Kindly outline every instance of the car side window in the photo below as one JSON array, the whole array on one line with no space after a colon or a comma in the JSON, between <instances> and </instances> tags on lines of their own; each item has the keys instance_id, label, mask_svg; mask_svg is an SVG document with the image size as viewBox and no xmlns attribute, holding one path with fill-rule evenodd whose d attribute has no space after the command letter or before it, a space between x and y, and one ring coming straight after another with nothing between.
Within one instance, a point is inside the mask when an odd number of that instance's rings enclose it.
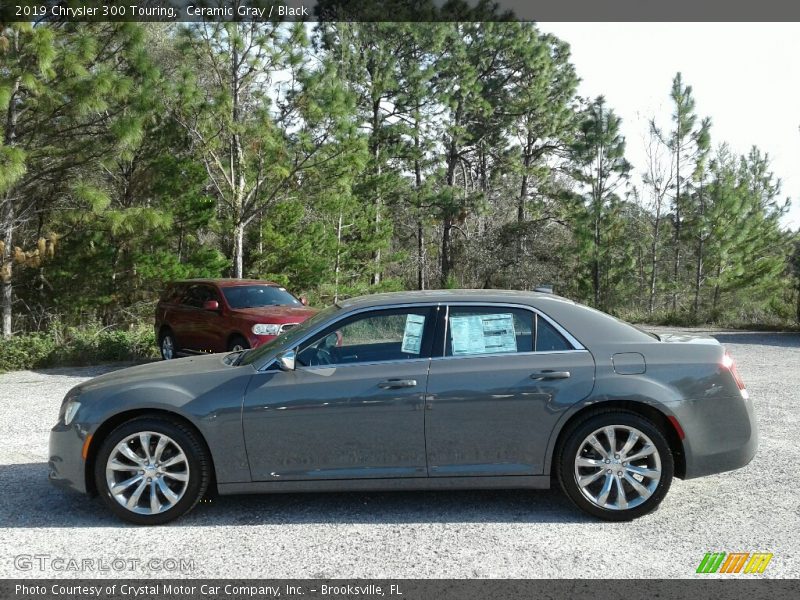
<instances>
[{"instance_id":1,"label":"car side window","mask_svg":"<svg viewBox=\"0 0 800 600\"><path fill-rule=\"evenodd\" d=\"M304 366L338 365L392 361L429 357L432 319L429 307L415 308L374 311L360 314L330 326L307 342L303 344L297 355L298 364Z\"/></svg>"},{"instance_id":2,"label":"car side window","mask_svg":"<svg viewBox=\"0 0 800 600\"><path fill-rule=\"evenodd\" d=\"M217 300L217 295L213 289L205 285L195 285L188 288L188 289L184 295L181 303L185 306L196 308L202 308L204 303L208 300Z\"/></svg>"},{"instance_id":3,"label":"car side window","mask_svg":"<svg viewBox=\"0 0 800 600\"><path fill-rule=\"evenodd\" d=\"M445 356L467 356L508 353L531 352L533 348L534 313L523 309L500 306L475 307L469 306L452 306L448 312L445 345Z\"/></svg>"},{"instance_id":4,"label":"car side window","mask_svg":"<svg viewBox=\"0 0 800 600\"><path fill-rule=\"evenodd\" d=\"M545 319L537 315L536 339L535 344L537 352L558 351L570 350L573 349L569 342L556 329L556 328Z\"/></svg>"}]
</instances>

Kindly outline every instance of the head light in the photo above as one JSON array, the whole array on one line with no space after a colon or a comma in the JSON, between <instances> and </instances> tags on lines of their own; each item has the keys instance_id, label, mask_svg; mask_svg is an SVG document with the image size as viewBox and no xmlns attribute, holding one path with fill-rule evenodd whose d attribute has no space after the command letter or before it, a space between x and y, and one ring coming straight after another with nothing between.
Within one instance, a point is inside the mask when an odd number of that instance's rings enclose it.
<instances>
[{"instance_id":1,"label":"head light","mask_svg":"<svg viewBox=\"0 0 800 600\"><path fill-rule=\"evenodd\" d=\"M72 421L80 407L80 402L74 399L68 401L65 406L64 417L64 421L65 425L69 425Z\"/></svg>"},{"instance_id":2,"label":"head light","mask_svg":"<svg viewBox=\"0 0 800 600\"><path fill-rule=\"evenodd\" d=\"M252 333L256 335L279 335L281 328L281 324L256 324L252 326Z\"/></svg>"},{"instance_id":3,"label":"head light","mask_svg":"<svg viewBox=\"0 0 800 600\"><path fill-rule=\"evenodd\" d=\"M59 417L63 420L66 425L70 424L74 418L80 406L79 398L80 394L80 389L74 388L68 392L61 405Z\"/></svg>"}]
</instances>

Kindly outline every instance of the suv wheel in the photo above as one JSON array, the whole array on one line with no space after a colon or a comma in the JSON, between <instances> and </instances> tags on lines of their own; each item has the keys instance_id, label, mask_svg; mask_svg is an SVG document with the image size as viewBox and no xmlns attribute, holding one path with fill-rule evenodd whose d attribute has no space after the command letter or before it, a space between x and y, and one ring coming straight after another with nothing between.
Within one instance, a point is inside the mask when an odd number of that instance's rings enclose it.
<instances>
[{"instance_id":1,"label":"suv wheel","mask_svg":"<svg viewBox=\"0 0 800 600\"><path fill-rule=\"evenodd\" d=\"M177 350L174 337L171 331L165 331L161 336L159 343L159 347L162 359L169 360L176 357L176 350Z\"/></svg>"},{"instance_id":2,"label":"suv wheel","mask_svg":"<svg viewBox=\"0 0 800 600\"><path fill-rule=\"evenodd\" d=\"M239 335L236 335L231 338L228 344L227 350L230 352L235 352L248 349L251 347L245 338Z\"/></svg>"},{"instance_id":3,"label":"suv wheel","mask_svg":"<svg viewBox=\"0 0 800 600\"><path fill-rule=\"evenodd\" d=\"M211 466L205 446L192 430L181 423L154 417L142 417L125 423L115 429L103 442L95 462L95 482L101 498L116 515L132 523L146 525L166 523L190 511L204 495L209 485Z\"/></svg>"},{"instance_id":4,"label":"suv wheel","mask_svg":"<svg viewBox=\"0 0 800 600\"><path fill-rule=\"evenodd\" d=\"M592 416L575 424L567 434L556 456L556 469L561 486L568 497L580 508L593 516L612 521L622 521L634 519L654 510L663 499L670 487L674 471L673 457L665 437L653 423L637 414L621 411L611 411Z\"/></svg>"}]
</instances>

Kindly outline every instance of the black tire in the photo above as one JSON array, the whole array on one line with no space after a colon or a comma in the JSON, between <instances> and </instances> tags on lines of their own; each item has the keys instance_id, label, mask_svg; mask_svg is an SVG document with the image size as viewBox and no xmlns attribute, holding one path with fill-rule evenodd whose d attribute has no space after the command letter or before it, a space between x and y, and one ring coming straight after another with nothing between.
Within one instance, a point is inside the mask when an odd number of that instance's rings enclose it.
<instances>
[{"instance_id":1,"label":"black tire","mask_svg":"<svg viewBox=\"0 0 800 600\"><path fill-rule=\"evenodd\" d=\"M563 436L555 455L555 468L562 490L578 508L598 518L611 521L628 521L644 515L656 509L669 490L674 474L674 461L669 445L662 432L653 422L635 413L619 410L611 410L592 415L575 423ZM605 458L592 448L584 447L584 443L591 434L608 427L620 427L615 432L616 449L622 452L627 438L616 440L616 433L631 427L650 439L657 453L641 459L630 467L653 469L653 465L641 467L643 461L660 461L660 479L637 479L641 475L628 473L624 454L617 454L609 457L609 469L602 467L577 467L576 462L580 451L582 458L606 462ZM631 485L628 478L635 478L640 485L647 488L654 487L647 498L639 504L630 508L606 508L586 497L597 486L601 487L594 499L601 500L602 485L609 481L611 492L606 497L607 502L613 497L617 505L621 504L620 496L627 498L628 494L635 495L637 500L642 497ZM591 475L600 473L596 483L592 483L585 494L578 482L576 472L580 469L582 474ZM633 458L646 444L640 437L630 454ZM601 445L606 446L609 437L599 432ZM623 486L623 494L619 493L617 486ZM615 465L615 456L620 458ZM587 450L596 454L587 454ZM610 472L612 479L608 480Z\"/></svg>"},{"instance_id":2,"label":"black tire","mask_svg":"<svg viewBox=\"0 0 800 600\"><path fill-rule=\"evenodd\" d=\"M249 349L250 347L249 343L243 336L239 335L235 335L230 338L228 344L227 349L230 353L239 349Z\"/></svg>"},{"instance_id":3,"label":"black tire","mask_svg":"<svg viewBox=\"0 0 800 600\"><path fill-rule=\"evenodd\" d=\"M136 418L119 426L110 433L103 442L99 450L95 461L94 474L98 494L113 513L124 520L140 525L157 525L167 523L189 512L206 495L212 476L211 460L205 445L194 430L180 421L155 416ZM111 492L106 474L106 467L110 456L118 444L129 437L141 432L149 432L168 436L185 456L188 469L188 478L179 500L171 508L152 514L142 514L129 509L122 505ZM149 490L146 486L142 494L142 503L147 503ZM129 475L137 476L136 472L126 472L118 476L121 480ZM156 495L163 505L167 500L159 491ZM127 490L139 486L131 485ZM146 506L139 509L146 510Z\"/></svg>"},{"instance_id":4,"label":"black tire","mask_svg":"<svg viewBox=\"0 0 800 600\"><path fill-rule=\"evenodd\" d=\"M168 360L176 358L178 349L176 343L174 335L171 330L165 328L160 335L158 340L160 353L163 360ZM171 348L171 353L167 351Z\"/></svg>"}]
</instances>

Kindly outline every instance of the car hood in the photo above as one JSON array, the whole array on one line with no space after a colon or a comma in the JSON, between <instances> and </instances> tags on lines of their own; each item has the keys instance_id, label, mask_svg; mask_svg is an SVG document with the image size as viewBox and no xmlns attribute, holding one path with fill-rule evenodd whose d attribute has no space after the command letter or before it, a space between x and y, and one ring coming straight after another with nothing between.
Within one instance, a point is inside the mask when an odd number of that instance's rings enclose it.
<instances>
[{"instance_id":1,"label":"car hood","mask_svg":"<svg viewBox=\"0 0 800 600\"><path fill-rule=\"evenodd\" d=\"M216 371L227 371L235 367L226 364L223 360L228 353L212 354L148 363L111 372L94 378L78 386L83 391L91 391L107 387L116 386L130 385L146 381L159 380L163 381L176 377L184 377L196 374L207 374Z\"/></svg>"},{"instance_id":2,"label":"car hood","mask_svg":"<svg viewBox=\"0 0 800 600\"><path fill-rule=\"evenodd\" d=\"M301 322L309 318L318 312L316 309L303 306L299 307L293 306L268 306L264 307L252 308L231 309L233 315L242 317L249 320L270 319L279 319L285 322Z\"/></svg>"}]
</instances>

